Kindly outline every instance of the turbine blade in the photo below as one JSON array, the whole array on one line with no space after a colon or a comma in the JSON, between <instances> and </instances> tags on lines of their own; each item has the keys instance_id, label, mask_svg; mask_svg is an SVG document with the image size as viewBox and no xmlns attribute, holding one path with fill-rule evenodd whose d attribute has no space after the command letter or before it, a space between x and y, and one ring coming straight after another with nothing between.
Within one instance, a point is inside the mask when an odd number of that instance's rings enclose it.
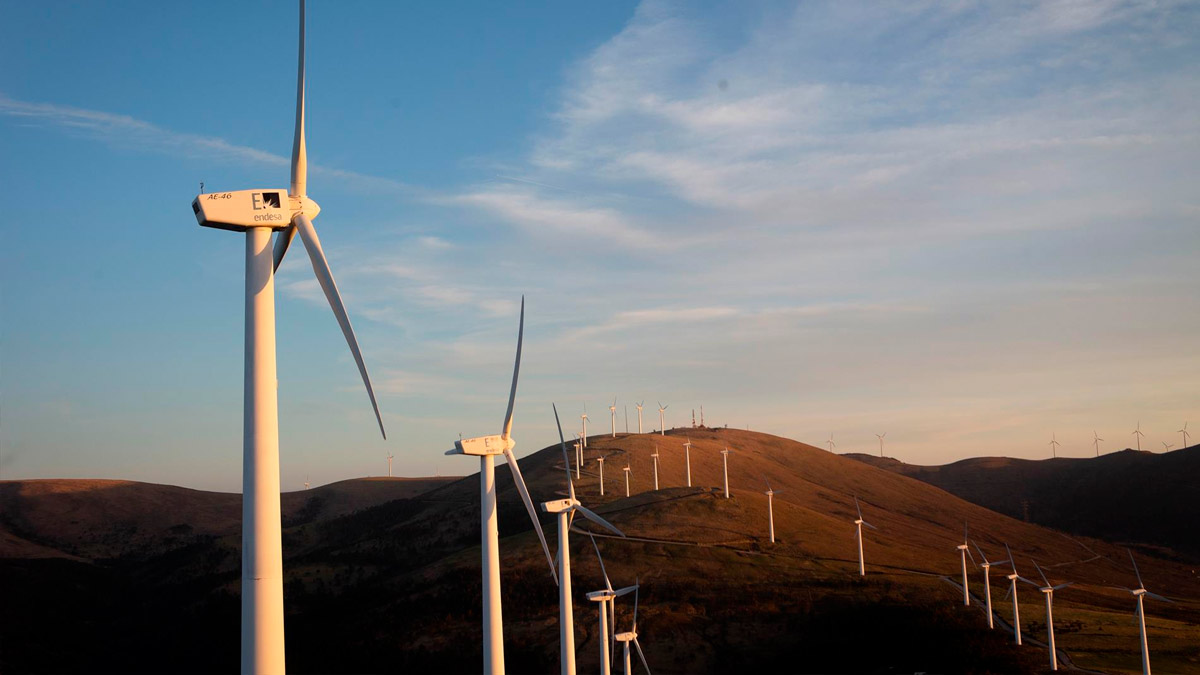
<instances>
[{"instance_id":1,"label":"turbine blade","mask_svg":"<svg viewBox=\"0 0 1200 675\"><path fill-rule=\"evenodd\" d=\"M295 225L289 224L289 226L279 232L276 237L273 250L273 271L277 272L286 253L296 233Z\"/></svg>"},{"instance_id":2,"label":"turbine blade","mask_svg":"<svg viewBox=\"0 0 1200 675\"><path fill-rule=\"evenodd\" d=\"M1074 582L1069 582L1055 586L1052 587L1052 590L1059 590L1059 589L1074 585Z\"/></svg>"},{"instance_id":3,"label":"turbine blade","mask_svg":"<svg viewBox=\"0 0 1200 675\"><path fill-rule=\"evenodd\" d=\"M1011 584L1009 584L1009 588L1004 597L1004 600L1007 601L1011 595L1013 591L1014 586Z\"/></svg>"},{"instance_id":4,"label":"turbine blade","mask_svg":"<svg viewBox=\"0 0 1200 675\"><path fill-rule=\"evenodd\" d=\"M978 564L971 553L969 548L966 549L964 549L968 557L971 561L973 566L977 568L980 566Z\"/></svg>"},{"instance_id":5,"label":"turbine blade","mask_svg":"<svg viewBox=\"0 0 1200 675\"><path fill-rule=\"evenodd\" d=\"M511 435L512 419L518 380L523 338L524 298L522 295L519 328L518 341L515 360L514 369L506 415L503 428L502 438L508 440Z\"/></svg>"},{"instance_id":6,"label":"turbine blade","mask_svg":"<svg viewBox=\"0 0 1200 675\"><path fill-rule=\"evenodd\" d=\"M568 495L572 500L576 499L573 487L573 482L571 478L570 462L568 456L560 420L556 409L556 405L552 403L552 408L554 412L557 427L560 438L560 446L563 454L564 468L566 472L568 487Z\"/></svg>"},{"instance_id":7,"label":"turbine blade","mask_svg":"<svg viewBox=\"0 0 1200 675\"><path fill-rule=\"evenodd\" d=\"M978 547L977 543L972 540L971 545L975 546L976 551L980 554L981 558L985 564L993 565L987 559L985 554L983 552L980 547Z\"/></svg>"},{"instance_id":8,"label":"turbine blade","mask_svg":"<svg viewBox=\"0 0 1200 675\"><path fill-rule=\"evenodd\" d=\"M635 591L638 589L638 585L637 584L630 586L614 591L615 595L619 597Z\"/></svg>"},{"instance_id":9,"label":"turbine blade","mask_svg":"<svg viewBox=\"0 0 1200 675\"><path fill-rule=\"evenodd\" d=\"M358 367L361 377L366 388L382 435L386 440L386 433L367 370L347 313L315 229L307 216L299 214L292 220L306 248L316 277L335 315Z\"/></svg>"},{"instance_id":10,"label":"turbine blade","mask_svg":"<svg viewBox=\"0 0 1200 675\"><path fill-rule=\"evenodd\" d=\"M1038 564L1034 561L1035 568L1036 568L1043 579L1046 587L1050 587L1051 585L1044 573Z\"/></svg>"},{"instance_id":11,"label":"turbine blade","mask_svg":"<svg viewBox=\"0 0 1200 675\"><path fill-rule=\"evenodd\" d=\"M515 457L510 449L506 449L504 453L508 464L512 471L515 484L526 507L551 569L552 578L558 583L555 562L549 551L545 536L535 508L532 502ZM560 542L560 546L565 545L565 542Z\"/></svg>"},{"instance_id":12,"label":"turbine blade","mask_svg":"<svg viewBox=\"0 0 1200 675\"><path fill-rule=\"evenodd\" d=\"M1017 571L1015 564L1015 560L1007 543L1005 543L1005 547L1007 555L1008 561L1012 564L1014 575Z\"/></svg>"},{"instance_id":13,"label":"turbine blade","mask_svg":"<svg viewBox=\"0 0 1200 675\"><path fill-rule=\"evenodd\" d=\"M877 528L873 525L869 523L864 520L862 524L874 530L875 530L879 529Z\"/></svg>"},{"instance_id":14,"label":"turbine blade","mask_svg":"<svg viewBox=\"0 0 1200 675\"><path fill-rule=\"evenodd\" d=\"M854 498L856 509L858 515L858 519L862 521L862 518L861 509L858 501L856 495Z\"/></svg>"},{"instance_id":15,"label":"turbine blade","mask_svg":"<svg viewBox=\"0 0 1200 675\"><path fill-rule=\"evenodd\" d=\"M1137 566L1131 550L1131 549L1126 548L1134 568L1139 584L1139 588L1144 588L1144 583L1140 576L1140 572Z\"/></svg>"},{"instance_id":16,"label":"turbine blade","mask_svg":"<svg viewBox=\"0 0 1200 675\"><path fill-rule=\"evenodd\" d=\"M1176 604L1175 601L1169 599L1163 596L1147 591L1145 595L1159 600L1174 604Z\"/></svg>"},{"instance_id":17,"label":"turbine blade","mask_svg":"<svg viewBox=\"0 0 1200 675\"><path fill-rule=\"evenodd\" d=\"M300 0L300 7L296 113L292 155L291 160L291 175L290 196L304 197L306 193L307 161L305 142L305 31L306 21L305 0Z\"/></svg>"},{"instance_id":18,"label":"turbine blade","mask_svg":"<svg viewBox=\"0 0 1200 675\"><path fill-rule=\"evenodd\" d=\"M591 540L599 562L604 577L607 590L612 591L613 589L605 568L602 557L599 551L597 543L594 535L588 534Z\"/></svg>"},{"instance_id":19,"label":"turbine blade","mask_svg":"<svg viewBox=\"0 0 1200 675\"><path fill-rule=\"evenodd\" d=\"M635 606L632 627L632 632L636 633L637 629L637 615L639 603L640 589L640 578L634 578L637 582L634 593L635 595Z\"/></svg>"},{"instance_id":20,"label":"turbine blade","mask_svg":"<svg viewBox=\"0 0 1200 675\"><path fill-rule=\"evenodd\" d=\"M580 504L575 506L574 510L578 511L586 518L612 531L622 537L627 536L617 528L594 512Z\"/></svg>"},{"instance_id":21,"label":"turbine blade","mask_svg":"<svg viewBox=\"0 0 1200 675\"><path fill-rule=\"evenodd\" d=\"M637 652L640 660L647 673L647 675L651 675L651 671L649 667L639 642L635 636L633 642Z\"/></svg>"}]
</instances>

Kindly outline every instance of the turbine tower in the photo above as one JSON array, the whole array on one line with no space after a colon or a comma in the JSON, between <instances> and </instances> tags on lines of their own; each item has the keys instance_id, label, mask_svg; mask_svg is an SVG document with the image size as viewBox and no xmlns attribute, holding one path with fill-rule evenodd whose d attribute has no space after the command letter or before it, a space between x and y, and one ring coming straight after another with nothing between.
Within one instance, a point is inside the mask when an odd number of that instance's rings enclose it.
<instances>
[{"instance_id":1,"label":"turbine tower","mask_svg":"<svg viewBox=\"0 0 1200 675\"><path fill-rule=\"evenodd\" d=\"M1187 430L1187 426L1188 422L1186 420L1182 429L1177 431L1177 433L1181 433L1183 437L1183 443L1181 447L1186 449L1188 441L1189 433Z\"/></svg>"},{"instance_id":2,"label":"turbine tower","mask_svg":"<svg viewBox=\"0 0 1200 675\"><path fill-rule=\"evenodd\" d=\"M886 431L882 434L875 434L879 440L880 446L880 455L881 459L884 455L883 450L883 439L886 435Z\"/></svg>"},{"instance_id":3,"label":"turbine tower","mask_svg":"<svg viewBox=\"0 0 1200 675\"><path fill-rule=\"evenodd\" d=\"M1105 440L1098 436L1098 434L1094 429L1094 439L1093 444L1095 449L1096 457L1100 456L1099 455L1099 443Z\"/></svg>"},{"instance_id":4,"label":"turbine tower","mask_svg":"<svg viewBox=\"0 0 1200 675\"><path fill-rule=\"evenodd\" d=\"M625 487L626 497L630 497L630 475L631 469L629 465L626 465L623 469L625 477Z\"/></svg>"},{"instance_id":5,"label":"turbine tower","mask_svg":"<svg viewBox=\"0 0 1200 675\"><path fill-rule=\"evenodd\" d=\"M193 213L201 226L245 233L245 304L241 612L241 671L249 673L284 673L285 661L283 594L274 287L274 275L294 235L299 232L317 279L345 337L367 391L382 435L387 438L362 354L313 223L321 208L306 195L307 163L305 140L305 3L301 0L299 7L297 93L289 189L258 189L200 194L192 202ZM278 231L272 253L272 233Z\"/></svg>"},{"instance_id":6,"label":"turbine tower","mask_svg":"<svg viewBox=\"0 0 1200 675\"><path fill-rule=\"evenodd\" d=\"M1166 602L1173 602L1165 597L1149 592L1145 588L1131 551L1127 549L1138 580L1138 585L1137 589L1122 588L1135 596L1136 600L1135 617L1139 625L1142 661L1143 675L1151 675L1146 628L1144 614L1144 597L1148 596Z\"/></svg>"},{"instance_id":7,"label":"turbine tower","mask_svg":"<svg viewBox=\"0 0 1200 675\"><path fill-rule=\"evenodd\" d=\"M655 451L651 456L653 460L654 474L654 479L655 491L659 491L658 466L659 454L658 449L656 444L655 446Z\"/></svg>"},{"instance_id":8,"label":"turbine tower","mask_svg":"<svg viewBox=\"0 0 1200 675\"><path fill-rule=\"evenodd\" d=\"M615 407L616 397L614 397L613 403L610 407L611 418L612 428L612 437L615 438L616 437L615 416L616 405Z\"/></svg>"},{"instance_id":9,"label":"turbine tower","mask_svg":"<svg viewBox=\"0 0 1200 675\"><path fill-rule=\"evenodd\" d=\"M1006 552L1013 571L1006 577L1010 582L1010 587L1006 597L1012 596L1013 610L1013 618L1012 623L1016 645L1021 645L1022 641L1020 624L1018 596L1016 583L1018 579L1022 579L1015 567L1015 560L1007 544L1005 544Z\"/></svg>"},{"instance_id":10,"label":"turbine tower","mask_svg":"<svg viewBox=\"0 0 1200 675\"><path fill-rule=\"evenodd\" d=\"M863 543L862 526L865 525L873 530L877 528L864 520L862 516L860 506L856 496L854 498L858 517L854 522L856 526L856 536L858 552L860 576L865 576L865 566L863 550Z\"/></svg>"},{"instance_id":11,"label":"turbine tower","mask_svg":"<svg viewBox=\"0 0 1200 675\"><path fill-rule=\"evenodd\" d=\"M576 458L575 467L576 479L580 479L580 471L582 462L583 462L581 441L575 440L574 446Z\"/></svg>"},{"instance_id":12,"label":"turbine tower","mask_svg":"<svg viewBox=\"0 0 1200 675\"><path fill-rule=\"evenodd\" d=\"M769 536L770 543L775 543L775 537L773 515L773 496L777 493L771 487L764 474L764 481L767 485L767 489L764 494L768 497L768 514Z\"/></svg>"},{"instance_id":13,"label":"turbine tower","mask_svg":"<svg viewBox=\"0 0 1200 675\"><path fill-rule=\"evenodd\" d=\"M726 447L721 453L723 460L724 493L727 500L730 496L729 488L727 458L731 451Z\"/></svg>"},{"instance_id":14,"label":"turbine tower","mask_svg":"<svg viewBox=\"0 0 1200 675\"><path fill-rule=\"evenodd\" d=\"M1047 641L1052 670L1057 671L1058 666L1054 632L1052 608L1053 596L1054 591L1072 585L1071 582L1054 586L1046 578L1040 567L1034 560L1034 565L1043 579L1045 585L1038 587L1045 597L1046 609ZM1036 582L1021 578L1021 580L1032 585L1037 586Z\"/></svg>"},{"instance_id":15,"label":"turbine tower","mask_svg":"<svg viewBox=\"0 0 1200 675\"><path fill-rule=\"evenodd\" d=\"M690 439L689 437L684 445L685 449L686 481L688 488L692 486L690 466L690 448L691 446Z\"/></svg>"},{"instance_id":16,"label":"turbine tower","mask_svg":"<svg viewBox=\"0 0 1200 675\"><path fill-rule=\"evenodd\" d=\"M643 433L642 417L642 412L643 408L644 400L636 404L638 415L638 433L641 434Z\"/></svg>"},{"instance_id":17,"label":"turbine tower","mask_svg":"<svg viewBox=\"0 0 1200 675\"><path fill-rule=\"evenodd\" d=\"M598 641L600 649L600 675L610 675L612 659L612 653L610 649L610 631L615 636L615 598L636 591L637 585L614 590L605 569L594 535L590 535L601 569L605 584L605 588L601 590L587 593L586 597L591 601L598 603L599 625ZM614 622L610 630L610 621Z\"/></svg>"},{"instance_id":18,"label":"turbine tower","mask_svg":"<svg viewBox=\"0 0 1200 675\"><path fill-rule=\"evenodd\" d=\"M603 456L597 458L599 465L599 492L600 496L604 496L603 470L604 462L606 458Z\"/></svg>"},{"instance_id":19,"label":"turbine tower","mask_svg":"<svg viewBox=\"0 0 1200 675\"><path fill-rule=\"evenodd\" d=\"M968 525L964 521L964 542L956 547L961 554L963 590L963 601L965 606L970 606L970 598L969 593L966 561L969 555L973 565L978 566L970 552L968 543L969 539L968 534Z\"/></svg>"},{"instance_id":20,"label":"turbine tower","mask_svg":"<svg viewBox=\"0 0 1200 675\"><path fill-rule=\"evenodd\" d=\"M1137 449L1140 453L1140 439L1145 435L1140 430L1140 420L1136 427L1134 432L1131 432L1131 435L1135 435L1137 442Z\"/></svg>"},{"instance_id":21,"label":"turbine tower","mask_svg":"<svg viewBox=\"0 0 1200 675\"><path fill-rule=\"evenodd\" d=\"M998 566L1010 563L1010 560L999 561L994 563L989 561L983 551L972 541L983 562L978 566L982 568L984 574L986 606L989 629L994 628L994 613L992 608L992 604L990 590L990 566Z\"/></svg>"},{"instance_id":22,"label":"turbine tower","mask_svg":"<svg viewBox=\"0 0 1200 675\"><path fill-rule=\"evenodd\" d=\"M394 457L390 452L387 457L388 463L388 476L389 478L393 477L392 468L392 462Z\"/></svg>"},{"instance_id":23,"label":"turbine tower","mask_svg":"<svg viewBox=\"0 0 1200 675\"><path fill-rule=\"evenodd\" d=\"M304 482L304 489L306 490L310 489L310 483L308 475L306 473L306 478Z\"/></svg>"},{"instance_id":24,"label":"turbine tower","mask_svg":"<svg viewBox=\"0 0 1200 675\"><path fill-rule=\"evenodd\" d=\"M526 507L542 546L553 577L555 573L553 561L534 506L512 450L515 444L511 434L523 339L524 297L522 299L516 356L507 408L501 434L460 440L445 455L469 455L480 457L482 605L484 673L498 675L504 672L504 654L498 533L497 501L494 462L497 455L503 454L513 474L514 482Z\"/></svg>"},{"instance_id":25,"label":"turbine tower","mask_svg":"<svg viewBox=\"0 0 1200 675\"><path fill-rule=\"evenodd\" d=\"M664 411L670 406L663 406L659 401L660 427L660 435L665 436L665 422Z\"/></svg>"},{"instance_id":26,"label":"turbine tower","mask_svg":"<svg viewBox=\"0 0 1200 675\"><path fill-rule=\"evenodd\" d=\"M587 430L588 416L586 412L586 402L584 405L584 411L581 415L582 429L582 433L581 437L582 441L582 446L585 450L587 447Z\"/></svg>"},{"instance_id":27,"label":"turbine tower","mask_svg":"<svg viewBox=\"0 0 1200 675\"><path fill-rule=\"evenodd\" d=\"M1056 458L1056 449L1061 444L1056 441L1056 434L1052 433L1052 441L1049 442L1049 444L1052 449L1052 457Z\"/></svg>"}]
</instances>

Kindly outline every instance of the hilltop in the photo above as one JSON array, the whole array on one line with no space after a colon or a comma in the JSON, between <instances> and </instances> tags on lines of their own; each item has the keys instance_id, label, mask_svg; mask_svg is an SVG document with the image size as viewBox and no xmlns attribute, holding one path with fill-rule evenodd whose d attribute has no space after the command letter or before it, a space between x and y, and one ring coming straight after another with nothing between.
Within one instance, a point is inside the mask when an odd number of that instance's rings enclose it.
<instances>
[{"instance_id":1,"label":"hilltop","mask_svg":"<svg viewBox=\"0 0 1200 675\"><path fill-rule=\"evenodd\" d=\"M1200 481L1200 447L1194 446L1163 454L1128 449L1091 458L1062 458L1035 460L989 457L967 459L942 466L921 466L863 454L848 454L844 456L932 484L959 497L1013 517L1071 532L1110 540L1163 547L1200 561Z\"/></svg>"},{"instance_id":2,"label":"hilltop","mask_svg":"<svg viewBox=\"0 0 1200 675\"><path fill-rule=\"evenodd\" d=\"M580 499L622 529L629 537L596 536L614 584L642 581L638 632L654 672L727 672L734 669L771 669L792 672L1042 672L1040 593L1020 588L1026 647L1015 647L1005 630L989 631L978 607L964 608L956 585L963 520L970 522L971 536L995 560L1009 542L1026 577L1035 558L1055 583L1070 580L1078 585L1055 596L1059 648L1076 664L1118 673L1139 669L1130 596L1108 586L1134 584L1124 550L1102 541L1070 536L985 509L926 483L787 439L746 431L709 429L591 437L577 489ZM297 672L477 672L479 667L479 511L478 474L358 511L295 523L284 531L289 670ZM172 654L188 654L187 668L198 671L236 668L238 637L238 536L227 534L149 559L106 565L66 559L5 561L0 579L18 579L3 590L25 619L19 626L6 608L0 635L6 644L28 645L28 651L5 656L14 672L64 631L76 628L98 647L90 653L138 653L143 661L88 665L89 670L149 671ZM507 663L511 672L551 672L557 667L557 590L506 467L497 473ZM1143 576L1151 588L1181 602L1148 606L1156 666L1162 673L1200 669L1200 584L1191 568L1138 552ZM579 672L596 671L596 609L583 595L603 585L585 523L577 519L571 541ZM561 451L556 445L523 457L520 465L535 502L558 498L566 488ZM855 494L872 529L865 536L868 575L858 578L853 523ZM776 544L768 543L764 474L775 489ZM733 448L729 464L732 500L721 494L721 448ZM684 485L683 441L691 435L693 488ZM660 449L660 490L654 491L651 452ZM605 455L605 497L600 497L596 457ZM1006 617L999 573L993 576L994 601ZM618 603L618 624L627 628L632 601ZM42 668L80 670L80 662L38 662ZM541 518L552 552L557 546L553 520ZM631 496L625 498L623 466L632 469ZM982 594L980 573L971 572L971 592ZM99 617L128 618L111 629ZM51 615L38 610L48 602L59 603Z\"/></svg>"}]
</instances>

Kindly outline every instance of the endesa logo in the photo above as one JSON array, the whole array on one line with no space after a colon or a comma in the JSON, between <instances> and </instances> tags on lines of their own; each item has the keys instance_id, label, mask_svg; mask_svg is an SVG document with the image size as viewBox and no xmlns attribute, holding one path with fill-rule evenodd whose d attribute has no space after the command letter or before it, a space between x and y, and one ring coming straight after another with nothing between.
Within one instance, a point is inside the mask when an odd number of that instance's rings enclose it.
<instances>
[{"instance_id":1,"label":"endesa logo","mask_svg":"<svg viewBox=\"0 0 1200 675\"><path fill-rule=\"evenodd\" d=\"M281 207L281 194L278 192L256 192L252 194L252 205L254 210L277 209Z\"/></svg>"}]
</instances>

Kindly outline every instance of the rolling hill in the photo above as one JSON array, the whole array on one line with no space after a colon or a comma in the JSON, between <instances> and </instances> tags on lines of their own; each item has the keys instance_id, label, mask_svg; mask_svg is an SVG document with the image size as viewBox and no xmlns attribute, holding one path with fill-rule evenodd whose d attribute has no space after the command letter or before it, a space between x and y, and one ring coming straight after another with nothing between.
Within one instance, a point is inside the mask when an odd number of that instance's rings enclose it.
<instances>
[{"instance_id":1,"label":"rolling hill","mask_svg":"<svg viewBox=\"0 0 1200 675\"><path fill-rule=\"evenodd\" d=\"M1026 460L998 457L971 458L943 466L921 466L863 454L848 454L844 456L935 485L959 497L1010 516L1070 532L1115 541L1161 546L1200 562L1200 483L1194 478L1200 474L1200 447L1194 446L1163 454L1125 450L1091 458L1062 458L1042 460Z\"/></svg>"},{"instance_id":2,"label":"rolling hill","mask_svg":"<svg viewBox=\"0 0 1200 675\"><path fill-rule=\"evenodd\" d=\"M957 579L963 520L992 560L1010 543L1025 576L1036 559L1053 581L1077 583L1056 595L1055 614L1061 656L1082 667L1111 672L1140 672L1130 595L1109 587L1133 584L1125 550L1103 541L1071 536L996 513L920 481L783 438L736 430L678 430L666 434L590 438L578 497L622 529L629 537L596 536L614 584L642 583L638 624L647 658L656 672L725 672L735 669L770 669L788 672L1042 672L1048 664L1046 649L1033 642L1042 635L1040 593L1024 586L1019 592L1026 646L1017 648L1003 629L988 630L979 606L963 607ZM364 509L294 522L284 532L289 670L296 672L478 672L480 661L478 475ZM97 562L66 557L0 559L0 592L13 599L0 612L0 666L7 673L34 669L141 672L162 670L163 658L179 669L198 672L236 668L238 644L238 536L226 533L154 556ZM511 672L551 672L557 669L557 591L506 468L497 468L507 664ZM1200 581L1191 567L1138 551L1143 576L1151 589L1179 601L1171 605L1148 605L1152 651L1160 673L1200 670ZM583 595L603 585L585 522L577 521L571 539L579 672L597 672L596 611ZM536 502L559 497L566 489L562 454L555 445L521 459L522 471ZM865 536L868 575L858 577L853 522L855 494L874 529ZM66 629L84 637L78 653L47 663L51 643ZM776 545L768 543L763 476L775 487ZM720 449L735 449L729 460L732 500L722 497ZM684 434L691 434L693 487L684 485ZM595 457L606 456L605 497L600 497ZM660 490L654 491L651 452L660 449ZM628 626L631 602L618 603L618 626ZM631 497L625 497L622 466L632 467ZM542 517L552 550L558 545L550 517ZM972 571L969 590L982 594L982 578ZM1000 589L994 598L1001 618L1009 616Z\"/></svg>"}]
</instances>

